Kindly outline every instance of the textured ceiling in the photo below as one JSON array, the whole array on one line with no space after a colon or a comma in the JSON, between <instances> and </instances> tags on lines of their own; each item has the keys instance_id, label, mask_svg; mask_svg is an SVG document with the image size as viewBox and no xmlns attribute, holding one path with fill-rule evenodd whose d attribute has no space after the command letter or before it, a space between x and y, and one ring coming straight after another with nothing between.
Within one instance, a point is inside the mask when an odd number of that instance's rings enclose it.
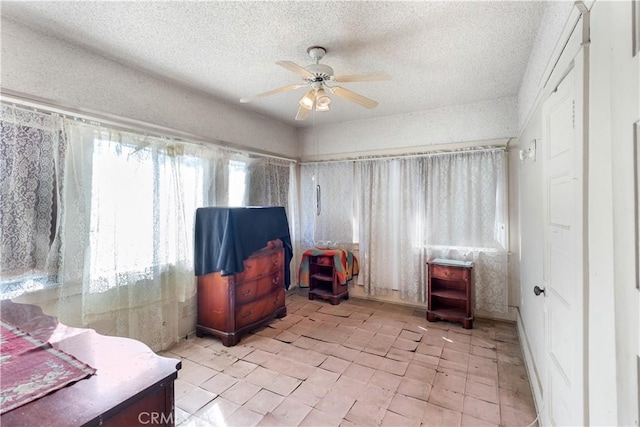
<instances>
[{"instance_id":1,"label":"textured ceiling","mask_svg":"<svg viewBox=\"0 0 640 427\"><path fill-rule=\"evenodd\" d=\"M299 1L251 2L244 1L164 2L131 1L127 2L16 2L2 1L2 15L164 79L184 84L228 102L295 126L356 120L407 113L470 103L517 94L544 9L545 2L523 1L402 2L370 1L344 2ZM299 99L304 95L305 89L274 95L241 105L238 99L302 81L299 76L275 64L276 60L289 60L304 66L313 62L305 50L312 45L325 46L327 54L321 63L332 66L337 75L376 71L383 71L391 75L391 81L346 83L340 85L379 102L377 109L369 110L334 95L330 112L317 113L305 122L294 121Z\"/></svg>"}]
</instances>

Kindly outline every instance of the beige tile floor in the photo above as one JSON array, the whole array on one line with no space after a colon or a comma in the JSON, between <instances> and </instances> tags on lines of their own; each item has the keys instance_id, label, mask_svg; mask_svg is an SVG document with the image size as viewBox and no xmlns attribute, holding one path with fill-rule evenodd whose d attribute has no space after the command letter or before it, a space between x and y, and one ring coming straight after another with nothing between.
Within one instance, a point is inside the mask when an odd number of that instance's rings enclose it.
<instances>
[{"instance_id":1,"label":"beige tile floor","mask_svg":"<svg viewBox=\"0 0 640 427\"><path fill-rule=\"evenodd\" d=\"M287 316L244 336L238 345L226 348L214 337L189 338L162 355L182 359L182 368L175 384L176 424L180 426L470 426L529 426L536 417L530 386L524 366L515 324L476 318L473 329L467 330L452 322L426 322L425 310L353 298L334 307L325 301L309 301L303 288L287 294Z\"/></svg>"}]
</instances>

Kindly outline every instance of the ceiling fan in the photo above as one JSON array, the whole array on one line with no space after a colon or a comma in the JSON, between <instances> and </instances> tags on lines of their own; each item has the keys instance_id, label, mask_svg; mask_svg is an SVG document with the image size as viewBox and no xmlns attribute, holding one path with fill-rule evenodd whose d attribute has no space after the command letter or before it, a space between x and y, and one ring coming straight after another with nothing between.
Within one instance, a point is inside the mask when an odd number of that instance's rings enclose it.
<instances>
[{"instance_id":1,"label":"ceiling fan","mask_svg":"<svg viewBox=\"0 0 640 427\"><path fill-rule=\"evenodd\" d=\"M240 99L240 103L248 103L260 98L305 87L311 86L310 90L300 99L296 120L305 120L313 109L317 111L328 111L331 100L327 92L338 96L370 109L375 108L378 102L339 86L333 86L327 83L340 82L360 82L389 80L390 76L383 72L374 72L349 75L335 76L334 71L330 66L318 63L326 53L326 49L320 46L311 46L306 51L316 63L303 67L291 61L279 61L275 63L302 76L302 83L285 86L253 96Z\"/></svg>"}]
</instances>

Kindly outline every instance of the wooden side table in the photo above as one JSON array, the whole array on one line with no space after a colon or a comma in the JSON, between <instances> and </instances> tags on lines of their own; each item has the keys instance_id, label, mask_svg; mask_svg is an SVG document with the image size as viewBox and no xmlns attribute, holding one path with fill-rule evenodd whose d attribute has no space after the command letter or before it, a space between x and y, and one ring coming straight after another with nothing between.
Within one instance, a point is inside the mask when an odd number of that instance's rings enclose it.
<instances>
[{"instance_id":1,"label":"wooden side table","mask_svg":"<svg viewBox=\"0 0 640 427\"><path fill-rule=\"evenodd\" d=\"M426 317L428 321L435 321L439 319L462 323L464 329L471 329L473 325L474 290L473 285L473 263L439 258L428 261L428 307Z\"/></svg>"},{"instance_id":2,"label":"wooden side table","mask_svg":"<svg viewBox=\"0 0 640 427\"><path fill-rule=\"evenodd\" d=\"M311 256L309 260L310 275L309 280L309 299L312 300L318 298L329 300L332 305L339 305L340 299L349 299L347 283L341 284L338 278L334 264L334 256L319 255L321 256Z\"/></svg>"}]
</instances>

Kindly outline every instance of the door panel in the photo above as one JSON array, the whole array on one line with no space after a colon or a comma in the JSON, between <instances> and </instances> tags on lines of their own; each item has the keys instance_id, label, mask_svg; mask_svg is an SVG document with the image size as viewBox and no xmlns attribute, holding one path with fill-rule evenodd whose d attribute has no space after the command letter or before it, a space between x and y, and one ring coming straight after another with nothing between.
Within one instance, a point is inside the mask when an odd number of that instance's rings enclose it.
<instances>
[{"instance_id":1,"label":"door panel","mask_svg":"<svg viewBox=\"0 0 640 427\"><path fill-rule=\"evenodd\" d=\"M583 223L584 219L583 196L583 135L579 128L582 124L582 109L580 105L582 86L582 51L574 60L574 66L543 105L543 174L545 195L544 200L544 264L546 361L546 394L543 424L560 425L582 425L584 421L584 375L583 371L584 343L583 297L584 293L583 268Z\"/></svg>"},{"instance_id":2,"label":"door panel","mask_svg":"<svg viewBox=\"0 0 640 427\"><path fill-rule=\"evenodd\" d=\"M573 297L574 291L571 285L571 276L567 267L571 262L571 253L559 246L551 244L549 248L549 252L550 258L549 263L551 272L550 276L555 278L554 285L548 288L548 292L553 294L553 297L558 299L566 305L570 309L570 302L574 299Z\"/></svg>"},{"instance_id":3,"label":"door panel","mask_svg":"<svg viewBox=\"0 0 640 427\"><path fill-rule=\"evenodd\" d=\"M570 228L571 224L571 219L573 215L572 196L573 186L573 182L569 176L565 175L559 177L549 178L549 185L548 203L549 209L549 223L558 227L563 227Z\"/></svg>"},{"instance_id":4,"label":"door panel","mask_svg":"<svg viewBox=\"0 0 640 427\"><path fill-rule=\"evenodd\" d=\"M573 137L573 129L567 124L572 124L573 120L573 98L570 93L557 94L564 97L564 99L557 100L558 104L556 105L549 118L550 123L550 127L554 130L555 136L553 143L549 145L549 159L556 159L563 154L568 152L571 148L571 141Z\"/></svg>"}]
</instances>

